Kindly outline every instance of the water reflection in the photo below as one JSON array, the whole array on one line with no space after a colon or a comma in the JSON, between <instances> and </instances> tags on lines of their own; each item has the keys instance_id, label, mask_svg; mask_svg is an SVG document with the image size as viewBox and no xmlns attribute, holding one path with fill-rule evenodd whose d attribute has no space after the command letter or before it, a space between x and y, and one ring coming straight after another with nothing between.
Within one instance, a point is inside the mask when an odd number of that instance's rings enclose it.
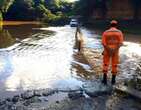
<instances>
[{"instance_id":1,"label":"water reflection","mask_svg":"<svg viewBox=\"0 0 141 110\"><path fill-rule=\"evenodd\" d=\"M16 38L15 38L10 34L8 30L3 29L1 30L0 31L0 48L5 48L14 44L16 40Z\"/></svg>"},{"instance_id":2,"label":"water reflection","mask_svg":"<svg viewBox=\"0 0 141 110\"><path fill-rule=\"evenodd\" d=\"M33 35L37 33L38 33L42 32L39 30L35 30L31 29L34 28L32 27L39 28L43 25L31 24L20 24L18 25L4 25L3 28L4 30L8 30L11 35L15 38L22 39L24 39Z\"/></svg>"},{"instance_id":3,"label":"water reflection","mask_svg":"<svg viewBox=\"0 0 141 110\"><path fill-rule=\"evenodd\" d=\"M75 40L74 38L75 28L65 27L53 27L45 28L31 27L31 29L26 30L25 27L27 27L22 25L17 27L11 26L13 27L9 26L5 27L12 35L19 39L19 42L15 42L15 44L14 45L10 47L5 49L1 49L1 51L0 58L3 59L3 62L10 62L6 64L4 64L8 66L0 65L1 68L3 68L5 70L9 68L10 71L6 71L2 72L2 69L0 71L2 75L1 77L4 81L3 80L2 84L0 79L0 84L4 86L0 91L1 94L3 88L5 92L6 91L22 91L31 89L50 88L74 88L82 85L82 80L85 76L86 80L90 76L91 72L89 66L88 66L86 61L85 61L81 58L73 57L74 50L73 49L73 45ZM3 75L7 73L8 75L3 79ZM89 73L89 76L87 77L86 73ZM23 35L21 31L24 30ZM17 32L17 36L15 35ZM28 31L31 30L33 31Z\"/></svg>"},{"instance_id":4,"label":"water reflection","mask_svg":"<svg viewBox=\"0 0 141 110\"><path fill-rule=\"evenodd\" d=\"M29 25L28 22L0 22L0 48L5 48L10 46L14 44L17 39L24 39L33 35L33 34L41 32L40 30L35 30L31 29L34 27L35 28L39 27L37 28L41 27L41 23L40 25L35 23L35 24L31 22Z\"/></svg>"},{"instance_id":5,"label":"water reflection","mask_svg":"<svg viewBox=\"0 0 141 110\"><path fill-rule=\"evenodd\" d=\"M2 30L3 26L3 22L1 20L0 22L0 32Z\"/></svg>"},{"instance_id":6,"label":"water reflection","mask_svg":"<svg viewBox=\"0 0 141 110\"><path fill-rule=\"evenodd\" d=\"M58 31L57 29L57 34L51 36L49 33L49 35L42 33L40 33L33 35L29 38L23 39L17 47L10 51L9 52L12 56L12 60L13 70L14 70L11 76L6 79L5 84L6 88L9 90L13 90L13 91L21 89L25 90L30 89L50 88L55 87L71 87L73 82L73 86L78 85L80 82L76 80L77 79L71 77L71 65L73 50L73 35L74 34L70 35L70 30L62 27L60 27ZM65 32L63 31L61 30L65 30ZM71 30L71 32L75 31Z\"/></svg>"}]
</instances>

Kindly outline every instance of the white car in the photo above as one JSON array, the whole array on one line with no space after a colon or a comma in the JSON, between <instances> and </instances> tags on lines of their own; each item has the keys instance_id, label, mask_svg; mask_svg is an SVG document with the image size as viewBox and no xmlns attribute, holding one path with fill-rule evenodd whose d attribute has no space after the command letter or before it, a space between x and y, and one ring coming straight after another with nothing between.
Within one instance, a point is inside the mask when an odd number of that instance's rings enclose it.
<instances>
[{"instance_id":1,"label":"white car","mask_svg":"<svg viewBox=\"0 0 141 110\"><path fill-rule=\"evenodd\" d=\"M77 19L71 19L70 24L71 27L77 27L78 26L78 22Z\"/></svg>"}]
</instances>

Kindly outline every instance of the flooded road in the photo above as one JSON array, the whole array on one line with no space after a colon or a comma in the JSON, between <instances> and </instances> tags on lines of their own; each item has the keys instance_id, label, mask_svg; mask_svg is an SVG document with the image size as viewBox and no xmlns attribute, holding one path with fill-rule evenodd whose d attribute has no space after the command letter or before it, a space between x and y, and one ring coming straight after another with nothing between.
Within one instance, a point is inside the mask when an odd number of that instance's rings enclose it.
<instances>
[{"instance_id":1,"label":"flooded road","mask_svg":"<svg viewBox=\"0 0 141 110\"><path fill-rule=\"evenodd\" d=\"M139 65L141 60L141 38L138 36L133 35L125 34L125 38L123 46L120 49L120 58L119 71L118 78L121 79L125 80L126 79L131 78L135 75L137 75L136 71L135 71ZM97 52L98 53L102 53L103 49L103 46L101 44L101 35L95 32L96 31L92 31L85 29L83 29L82 32L84 35L86 43L87 42L85 46L86 48L90 48ZM96 59L98 60L102 60L102 56L101 59Z\"/></svg>"},{"instance_id":2,"label":"flooded road","mask_svg":"<svg viewBox=\"0 0 141 110\"><path fill-rule=\"evenodd\" d=\"M84 59L77 51L78 50L73 49L75 40L75 29L68 26L60 27L42 27L38 25L29 25L25 25L13 26L5 26L3 30L0 35L3 40L0 40L1 42L5 41L5 45L2 45L0 51L0 90L1 98L6 97L12 96L17 93L29 90L49 88L57 88L70 90L68 89L72 88L77 88L81 87L86 80L93 79L93 72L88 64ZM119 79L123 79L132 77L135 72L137 65L140 60L141 56L141 44L134 42L126 42L125 40L124 45L121 49L121 64L119 65L120 69ZM87 48L92 48L99 52L103 52L102 47L100 39L101 36L92 31L82 28L82 32L85 38Z\"/></svg>"},{"instance_id":3,"label":"flooded road","mask_svg":"<svg viewBox=\"0 0 141 110\"><path fill-rule=\"evenodd\" d=\"M13 26L8 26L3 29L0 34L1 47L0 52L0 99L14 96L11 101L3 103L1 107L9 107L8 103L11 103L11 107L15 106L13 100L18 98L17 108L21 103L20 107L24 106L26 109L31 107L32 109L36 108L35 110L39 108L46 107L49 103L58 109L60 104L60 110L66 107L82 110L82 108L88 109L109 110L129 109L130 110L135 108L135 106L139 107L137 110L140 110L140 103L139 104L131 98L130 99L123 97L115 95L106 95L94 97L89 97L87 93L82 93L81 89L86 89L88 84L88 91L97 88L97 85L102 84L97 82L93 83L96 78L94 73L98 73L96 69L92 70L84 58L78 51L73 48L75 43L75 33L76 29L68 26L60 27L44 27L37 25L29 25L25 25ZM139 42L124 41L124 46L120 50L120 56L119 73L117 78L117 82L123 80L132 78L136 73L136 69L141 60L141 46ZM92 56L97 56L96 54L100 55L100 57L94 57L96 62L100 61L98 66L101 66L102 62L102 56L101 54L103 50L101 43L101 36L93 31L82 28L82 32L84 36L85 40L85 48L92 50L93 52ZM24 92L25 90L26 92L20 95L20 99L15 95ZM72 94L68 93L72 90L78 90ZM57 89L60 93L57 92L55 93L50 90L52 89L53 91ZM73 96L77 99L68 99ZM37 102L38 97L41 101ZM31 103L27 101L32 100ZM47 110L54 110L51 108ZM32 91L26 91L30 89ZM54 95L49 95L51 93ZM68 110L67 108L63 110ZM38 90L40 91L38 94ZM27 103L27 105L23 104ZM43 101L42 103L41 98Z\"/></svg>"},{"instance_id":4,"label":"flooded road","mask_svg":"<svg viewBox=\"0 0 141 110\"><path fill-rule=\"evenodd\" d=\"M74 40L75 29L68 26L62 27L55 27L43 28L35 27L35 26L31 28L31 26L22 25L18 28L17 26L16 30L12 27L7 29L7 27L4 29L7 30L10 34L11 32L11 38L15 40L13 44L14 45L9 46L6 48L1 48L0 51L0 86L1 84L0 91L1 97L9 96L14 93L16 94L18 92L22 92L26 90L38 89L49 88L61 88L65 89L82 87L83 81L87 78L85 77L87 73L91 73L90 67L88 65L86 61L83 61L83 58L77 57L77 53L78 52L73 49L75 38ZM16 31L12 31L13 28Z\"/></svg>"}]
</instances>

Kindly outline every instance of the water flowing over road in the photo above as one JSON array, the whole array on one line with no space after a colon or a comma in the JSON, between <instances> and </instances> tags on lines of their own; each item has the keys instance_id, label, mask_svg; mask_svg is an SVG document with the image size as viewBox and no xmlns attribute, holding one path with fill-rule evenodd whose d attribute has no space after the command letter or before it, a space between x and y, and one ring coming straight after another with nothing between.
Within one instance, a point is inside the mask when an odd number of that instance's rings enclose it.
<instances>
[{"instance_id":1,"label":"water flowing over road","mask_svg":"<svg viewBox=\"0 0 141 110\"><path fill-rule=\"evenodd\" d=\"M8 103L11 103L11 107L15 106L13 100L18 97L16 95L25 91L25 99L23 100L18 99L17 106L25 107L26 109L31 107L36 109L48 106L47 104L51 103L55 103L55 107L59 108L59 102L61 110L65 106L70 108L75 106L78 110L82 110L81 107L83 107L87 110L90 110L96 108L99 110L105 110L107 106L110 109L127 109L131 110L132 108L136 110L140 109L140 104L128 97L127 99L123 96L115 94L111 95L99 96L93 98L89 97L87 93L82 89L88 89L88 91L97 87L100 84L97 79L95 84L94 82L96 78L94 73L98 73L96 69L92 70L85 59L78 51L74 49L75 39L75 33L76 29L68 26L60 27L44 27L44 28L24 26L19 29L10 27L10 29L14 29L16 30L15 34L10 34L14 32L6 29L0 35L0 42L3 41L4 45L0 45L1 49L0 50L0 99L5 98L14 96L11 101L3 103L1 107L9 107ZM136 70L138 66L141 62L141 44L136 42L129 41L125 41L120 50L120 56L119 73L116 81L123 81L131 78L136 74ZM95 63L99 69L102 65L102 54L103 48L101 44L101 35L82 27L82 31L85 43L84 49L90 50L94 51L93 52L92 56L96 56L97 52L100 57L94 57L96 62ZM50 91L50 89L56 90L56 88L65 92L60 93L56 93L47 97L43 97L38 94L43 93L45 89L46 92L46 89ZM36 104L36 98L43 98L46 102L38 101L41 103ZM75 100L66 100L73 95L77 99ZM77 90L72 94L68 94L72 90ZM28 102L28 107L21 102ZM29 103L28 101L34 99L35 97L35 101ZM40 93L35 94L39 89ZM20 99L22 97L24 93L20 95ZM26 91L30 89L32 91ZM51 108L50 110L55 110ZM68 110L67 108L63 110ZM22 105L18 105L19 103ZM28 29L24 28L27 27ZM1 48L6 47L8 48ZM82 91L84 92L81 94ZM38 95L38 97L35 96Z\"/></svg>"},{"instance_id":2,"label":"water flowing over road","mask_svg":"<svg viewBox=\"0 0 141 110\"><path fill-rule=\"evenodd\" d=\"M40 28L36 28L33 30L44 30L29 37L21 40L18 39L17 43L10 47L6 48L0 50L0 85L1 85L0 89L0 93L4 94L9 91L14 91L12 92L30 90L34 89L53 88L71 88L80 87L82 84L82 78L86 73L91 72L90 68L83 60L79 61L78 62L77 53L73 48L75 39L74 38L75 32L75 28L72 28L68 26L64 27L58 27Z\"/></svg>"},{"instance_id":3,"label":"water flowing over road","mask_svg":"<svg viewBox=\"0 0 141 110\"><path fill-rule=\"evenodd\" d=\"M119 68L120 68L119 70L118 79L122 79L123 80L132 78L135 75L137 75L136 71L135 71L141 62L141 39L138 37L134 38L133 36L135 35L132 35L132 39L127 39L129 35L125 37L127 38L126 39L130 41L124 41L124 43L122 47L120 49L120 61ZM87 42L85 47L87 48L91 48L98 52L98 53L102 53L103 49L102 45L101 44L101 35L96 33L94 30L92 31L85 29L83 29L82 32L84 35L85 41ZM136 42L132 42L135 41L136 38ZM98 58L97 60L99 60ZM131 35L130 36L131 38Z\"/></svg>"},{"instance_id":4,"label":"water flowing over road","mask_svg":"<svg viewBox=\"0 0 141 110\"><path fill-rule=\"evenodd\" d=\"M14 36L16 35L16 43L8 48L4 48L0 49L0 82L1 86L0 88L0 92L5 93L5 91L20 91L36 89L47 88L70 88L81 87L85 79L89 79L93 75L91 70L84 58L80 58L77 51L73 49L75 42L75 34L76 28L72 28L68 26L60 27L54 27L42 28L32 27L28 26L28 29L21 25L19 31L17 27ZM127 78L135 74L133 70L137 67L137 63L139 61L141 54L141 48L140 44L131 42L124 42L124 46L122 47L120 52L121 56L121 63L120 67L122 71L119 78L125 77ZM90 31L84 28L82 30L83 34L87 43L86 46L88 48L92 48L102 53L102 47L100 39L102 37L94 32L96 31ZM3 31L7 33L1 34L8 39L13 39L7 31ZM18 37L17 31L20 35ZM29 32L30 29L33 32ZM10 29L9 32L12 33ZM27 32L31 34L26 34Z\"/></svg>"}]
</instances>

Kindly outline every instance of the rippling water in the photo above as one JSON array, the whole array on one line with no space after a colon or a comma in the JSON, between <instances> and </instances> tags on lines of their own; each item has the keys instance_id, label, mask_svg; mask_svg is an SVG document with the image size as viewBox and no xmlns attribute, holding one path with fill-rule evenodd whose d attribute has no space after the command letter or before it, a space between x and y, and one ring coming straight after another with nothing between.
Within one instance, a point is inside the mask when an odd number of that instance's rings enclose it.
<instances>
[{"instance_id":1,"label":"rippling water","mask_svg":"<svg viewBox=\"0 0 141 110\"><path fill-rule=\"evenodd\" d=\"M77 56L77 52L73 49L74 43L75 28L72 28L68 26L64 26L66 27L55 27L43 28L39 28L35 27L31 30L36 32L31 32L27 35L26 30L25 32L27 36L15 38L18 39L13 45L7 48L4 48L0 49L0 83L1 87L0 92L1 94L8 91L14 91L14 92L34 89L53 88L72 88L79 87L82 85L83 81L82 77L85 78L85 74L91 72L89 66L83 60L83 58L79 59L75 56ZM18 35L22 35L20 31Z\"/></svg>"},{"instance_id":2,"label":"rippling water","mask_svg":"<svg viewBox=\"0 0 141 110\"><path fill-rule=\"evenodd\" d=\"M137 74L135 70L136 70L138 66L141 61L141 38L139 36L126 34L125 35L124 45L120 48L120 56L119 73L118 78L121 79L125 79L123 80L130 78L131 78L135 75ZM83 29L82 31L84 35L86 43L86 47L89 48L93 48L95 50L99 50L97 51L102 53L103 49L103 46L101 44L101 35L98 34L93 31L90 31L86 29Z\"/></svg>"},{"instance_id":3,"label":"rippling water","mask_svg":"<svg viewBox=\"0 0 141 110\"><path fill-rule=\"evenodd\" d=\"M10 43L6 44L4 49L4 47L0 49L0 91L1 97L4 97L14 93L22 91L35 89L52 88L61 88L65 89L81 87L85 80L90 78L93 74L88 64L84 59L77 51L73 49L75 37L74 38L75 33L75 29L68 26L60 27L45 27L26 25L21 25L17 27L5 27L1 34L1 35L6 36L5 42L10 40ZM121 76L127 75L126 65L129 65L128 69L133 68L137 65L131 65L137 62L138 58L141 57L141 45L137 43L129 42L124 42L124 46L121 48L122 70L125 70ZM82 30L84 35L87 42L86 46L91 48L96 49L100 52L102 51L101 40L96 38L100 36L85 29ZM3 34L3 32L8 32L8 34ZM14 39L11 43L10 39Z\"/></svg>"}]
</instances>

